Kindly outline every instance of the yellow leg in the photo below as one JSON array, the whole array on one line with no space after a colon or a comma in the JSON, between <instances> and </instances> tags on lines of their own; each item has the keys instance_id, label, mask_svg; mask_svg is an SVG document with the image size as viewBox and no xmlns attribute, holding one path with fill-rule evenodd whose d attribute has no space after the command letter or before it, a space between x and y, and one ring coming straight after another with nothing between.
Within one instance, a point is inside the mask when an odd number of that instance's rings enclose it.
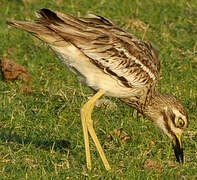
<instances>
[{"instance_id":1,"label":"yellow leg","mask_svg":"<svg viewBox=\"0 0 197 180\"><path fill-rule=\"evenodd\" d=\"M83 129L85 145L86 156L87 164L88 169L91 169L91 165L90 152L89 146L88 131L95 144L101 158L106 169L106 170L110 170L111 169L109 164L106 158L103 150L98 139L94 129L93 126L93 122L91 118L91 116L94 106L96 102L105 92L106 91L100 90L86 103L85 103L81 109L81 116Z\"/></svg>"},{"instance_id":2,"label":"yellow leg","mask_svg":"<svg viewBox=\"0 0 197 180\"><path fill-rule=\"evenodd\" d=\"M86 159L87 167L90 171L92 167L91 165L91 161L90 152L89 144L88 131L86 119L82 110L81 108L81 117L83 130L84 138L85 147Z\"/></svg>"}]
</instances>

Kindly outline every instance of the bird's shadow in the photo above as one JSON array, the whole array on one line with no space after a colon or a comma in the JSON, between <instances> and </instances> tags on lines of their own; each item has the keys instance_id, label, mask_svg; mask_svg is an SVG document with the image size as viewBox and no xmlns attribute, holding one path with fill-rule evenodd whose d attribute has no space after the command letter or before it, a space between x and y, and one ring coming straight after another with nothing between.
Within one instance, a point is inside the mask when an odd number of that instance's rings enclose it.
<instances>
[{"instance_id":1,"label":"bird's shadow","mask_svg":"<svg viewBox=\"0 0 197 180\"><path fill-rule=\"evenodd\" d=\"M23 145L32 144L36 147L46 150L48 150L48 151L52 149L55 151L66 151L70 148L71 144L68 140L50 140L50 137L48 137L48 140L42 138L34 137L29 137L31 136L25 137L25 138L19 135L15 132L14 132L12 128L0 128L0 139L2 142L9 143L13 142L16 143Z\"/></svg>"}]
</instances>

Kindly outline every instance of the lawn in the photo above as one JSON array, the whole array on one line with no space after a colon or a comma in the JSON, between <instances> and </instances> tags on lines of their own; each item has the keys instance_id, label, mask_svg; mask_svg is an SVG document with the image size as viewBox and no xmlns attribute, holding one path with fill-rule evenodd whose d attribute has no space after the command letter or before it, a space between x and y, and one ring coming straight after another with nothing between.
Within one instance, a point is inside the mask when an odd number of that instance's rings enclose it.
<instances>
[{"instance_id":1,"label":"lawn","mask_svg":"<svg viewBox=\"0 0 197 180\"><path fill-rule=\"evenodd\" d=\"M197 0L188 1L182 0L146 0L142 1L136 0L64 0L14 0L0 0L0 8L0 57L10 59L24 66L32 77L32 81L26 82L20 80L12 81L6 81L1 74L0 79L0 179L104 179L197 179L197 47ZM31 35L21 30L8 26L5 21L9 19L26 20L36 20L34 11L44 7L78 16L86 15L88 11L105 16L121 27L134 34L141 39L151 41L159 51L162 66L158 89L163 93L171 94L179 98L183 103L188 111L190 123L189 127L183 136L185 155L185 164L180 164L176 162L171 144L168 138L150 122L142 117L133 115L134 109L115 98L105 97L113 106L107 106L95 107L93 115L95 129L112 168L110 172L106 171L94 145L91 140L92 171L88 171L86 166L83 135L80 117L80 108L93 93L91 89L79 83L76 77L69 70L64 67L45 44ZM23 91L26 87L30 91Z\"/></svg>"}]
</instances>

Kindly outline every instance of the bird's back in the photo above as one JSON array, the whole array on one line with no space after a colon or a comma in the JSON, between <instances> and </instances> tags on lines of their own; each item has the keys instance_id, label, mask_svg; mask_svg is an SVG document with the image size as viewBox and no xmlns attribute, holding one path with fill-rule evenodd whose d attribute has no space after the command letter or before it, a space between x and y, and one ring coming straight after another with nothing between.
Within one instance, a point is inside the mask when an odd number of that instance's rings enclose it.
<instances>
[{"instance_id":1,"label":"bird's back","mask_svg":"<svg viewBox=\"0 0 197 180\"><path fill-rule=\"evenodd\" d=\"M47 9L43 9L38 12L38 23L34 23L17 21L9 21L10 24L28 31L32 33L39 38L47 42L63 62L85 82L89 86L96 90L101 89L105 90L107 95L115 96L121 98L134 97L134 102L141 97L146 98L146 95L151 87L154 87L159 76L160 64L157 53L150 43L140 41L132 35L119 28L108 20L100 16L92 15L92 14L87 18L78 18L58 12L53 12Z\"/></svg>"}]
</instances>

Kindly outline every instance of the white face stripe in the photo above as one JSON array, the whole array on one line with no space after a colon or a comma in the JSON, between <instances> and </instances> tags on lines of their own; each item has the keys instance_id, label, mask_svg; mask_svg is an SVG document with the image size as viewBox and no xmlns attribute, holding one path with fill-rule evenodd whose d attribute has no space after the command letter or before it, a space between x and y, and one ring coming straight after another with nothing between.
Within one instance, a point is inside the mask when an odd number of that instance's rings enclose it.
<instances>
[{"instance_id":1,"label":"white face stripe","mask_svg":"<svg viewBox=\"0 0 197 180\"><path fill-rule=\"evenodd\" d=\"M187 125L187 120L186 116L179 112L178 109L174 108L171 107L172 112L170 112L174 114L174 120L170 117L167 106L165 108L164 106L164 111L162 115L158 117L157 122L156 120L156 125L161 128L166 135L171 139L175 138L173 137L174 135L182 137L181 136L182 134ZM180 118L182 118L185 122L185 126L182 128L176 127L177 120ZM167 128L165 124L168 123L169 129Z\"/></svg>"}]
</instances>

